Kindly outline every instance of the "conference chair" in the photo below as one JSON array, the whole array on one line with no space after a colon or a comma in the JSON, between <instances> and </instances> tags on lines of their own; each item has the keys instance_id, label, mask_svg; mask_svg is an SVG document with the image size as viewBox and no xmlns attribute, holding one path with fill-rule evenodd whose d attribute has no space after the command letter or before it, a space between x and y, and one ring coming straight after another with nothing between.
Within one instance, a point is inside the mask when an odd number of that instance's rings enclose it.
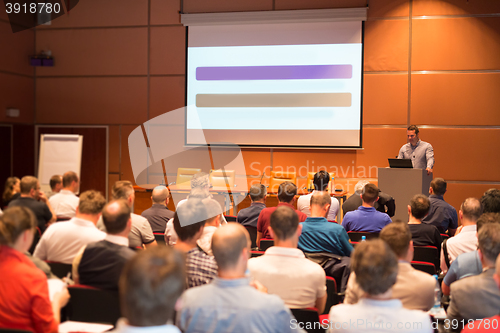
<instances>
[{"instance_id":1,"label":"conference chair","mask_svg":"<svg viewBox=\"0 0 500 333\"><path fill-rule=\"evenodd\" d=\"M259 249L263 251L267 250L269 247L274 246L274 240L272 239L261 239Z\"/></svg>"},{"instance_id":2,"label":"conference chair","mask_svg":"<svg viewBox=\"0 0 500 333\"><path fill-rule=\"evenodd\" d=\"M40 239L42 234L40 229L37 225L36 230L37 228L37 232L34 233L34 236L33 241L29 250L27 251L31 254L33 254L36 247Z\"/></svg>"},{"instance_id":3,"label":"conference chair","mask_svg":"<svg viewBox=\"0 0 500 333\"><path fill-rule=\"evenodd\" d=\"M72 265L63 263L50 261L46 261L50 268L52 273L56 276L61 279L67 276L67 274L72 272Z\"/></svg>"},{"instance_id":4,"label":"conference chair","mask_svg":"<svg viewBox=\"0 0 500 333\"><path fill-rule=\"evenodd\" d=\"M320 324L320 318L318 314L317 309L313 308L309 308L305 309L290 309L297 322L302 324L299 326L303 327L306 332L311 333L324 333L325 329L322 328Z\"/></svg>"},{"instance_id":5,"label":"conference chair","mask_svg":"<svg viewBox=\"0 0 500 333\"><path fill-rule=\"evenodd\" d=\"M276 171L272 171L269 186L269 192L273 193L277 193L279 188L279 185L284 182L289 181L297 185L297 179L296 172L288 172Z\"/></svg>"},{"instance_id":6,"label":"conference chair","mask_svg":"<svg viewBox=\"0 0 500 333\"><path fill-rule=\"evenodd\" d=\"M165 238L165 237L164 233L159 233L155 232L153 233L156 241L158 245L166 245Z\"/></svg>"},{"instance_id":7,"label":"conference chair","mask_svg":"<svg viewBox=\"0 0 500 333\"><path fill-rule=\"evenodd\" d=\"M224 215L225 218L227 222L235 222L237 221L237 217L232 215Z\"/></svg>"},{"instance_id":8,"label":"conference chair","mask_svg":"<svg viewBox=\"0 0 500 333\"><path fill-rule=\"evenodd\" d=\"M24 330L11 328L0 328L0 333L32 333L32 332L28 330Z\"/></svg>"},{"instance_id":9,"label":"conference chair","mask_svg":"<svg viewBox=\"0 0 500 333\"><path fill-rule=\"evenodd\" d=\"M117 291L107 291L83 285L69 285L68 290L71 297L65 309L67 318L68 320L85 322L104 323L116 325L117 320L121 317L118 293Z\"/></svg>"},{"instance_id":10,"label":"conference chair","mask_svg":"<svg viewBox=\"0 0 500 333\"><path fill-rule=\"evenodd\" d=\"M437 274L437 272L436 268L433 263L429 262L413 261L412 260L411 265L412 267L416 269L427 273L431 275L433 275Z\"/></svg>"},{"instance_id":11,"label":"conference chair","mask_svg":"<svg viewBox=\"0 0 500 333\"><path fill-rule=\"evenodd\" d=\"M190 188L190 182L194 175L202 171L198 168L178 168L177 172L176 185L179 186L183 187Z\"/></svg>"},{"instance_id":12,"label":"conference chair","mask_svg":"<svg viewBox=\"0 0 500 333\"><path fill-rule=\"evenodd\" d=\"M235 170L224 170L220 169L218 170L210 170L210 173L209 180L213 187L225 187L231 189L234 187L235 179Z\"/></svg>"},{"instance_id":13,"label":"conference chair","mask_svg":"<svg viewBox=\"0 0 500 333\"><path fill-rule=\"evenodd\" d=\"M356 243L361 241L362 240L362 236L366 236L367 241L368 240L371 239L375 239L379 237L379 233L362 232L354 231L348 231L347 233L351 241Z\"/></svg>"},{"instance_id":14,"label":"conference chair","mask_svg":"<svg viewBox=\"0 0 500 333\"><path fill-rule=\"evenodd\" d=\"M56 221L57 222L61 222L68 221L72 218L71 217L63 216L57 216Z\"/></svg>"},{"instance_id":15,"label":"conference chair","mask_svg":"<svg viewBox=\"0 0 500 333\"><path fill-rule=\"evenodd\" d=\"M257 229L256 227L248 226L244 226L247 231L248 231L252 245L251 246L252 249L257 247L256 241L257 235Z\"/></svg>"},{"instance_id":16,"label":"conference chair","mask_svg":"<svg viewBox=\"0 0 500 333\"><path fill-rule=\"evenodd\" d=\"M251 250L251 258L259 257L260 256L264 254L265 252L266 251L261 251Z\"/></svg>"},{"instance_id":17,"label":"conference chair","mask_svg":"<svg viewBox=\"0 0 500 333\"><path fill-rule=\"evenodd\" d=\"M437 247L433 246L414 246L414 254L413 259L414 261L418 261L432 263L435 265L436 270L440 270L440 254L438 251Z\"/></svg>"},{"instance_id":18,"label":"conference chair","mask_svg":"<svg viewBox=\"0 0 500 333\"><path fill-rule=\"evenodd\" d=\"M323 314L328 314L331 307L336 305L340 303L340 299L338 294L337 291L337 285L336 281L333 277L327 276L326 277L326 287L327 299L325 307Z\"/></svg>"}]
</instances>

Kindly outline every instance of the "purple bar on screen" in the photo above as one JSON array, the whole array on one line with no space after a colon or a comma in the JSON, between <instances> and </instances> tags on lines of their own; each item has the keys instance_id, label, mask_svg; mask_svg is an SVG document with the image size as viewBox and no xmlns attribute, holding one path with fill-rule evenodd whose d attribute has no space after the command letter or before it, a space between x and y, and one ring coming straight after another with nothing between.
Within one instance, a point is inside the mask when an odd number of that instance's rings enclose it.
<instances>
[{"instance_id":1,"label":"purple bar on screen","mask_svg":"<svg viewBox=\"0 0 500 333\"><path fill-rule=\"evenodd\" d=\"M299 65L295 66L244 66L222 67L196 67L196 80L279 80L302 79L348 79L352 77L352 65Z\"/></svg>"}]
</instances>

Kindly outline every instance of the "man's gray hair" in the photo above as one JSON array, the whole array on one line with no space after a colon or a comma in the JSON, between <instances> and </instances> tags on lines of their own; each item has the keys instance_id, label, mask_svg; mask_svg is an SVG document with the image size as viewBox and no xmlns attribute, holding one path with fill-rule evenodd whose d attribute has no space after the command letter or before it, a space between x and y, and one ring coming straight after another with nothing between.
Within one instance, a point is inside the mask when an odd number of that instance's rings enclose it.
<instances>
[{"instance_id":1,"label":"man's gray hair","mask_svg":"<svg viewBox=\"0 0 500 333\"><path fill-rule=\"evenodd\" d=\"M361 193L366 184L370 183L369 181L365 180L362 180L358 181L354 188L354 191L358 193Z\"/></svg>"}]
</instances>

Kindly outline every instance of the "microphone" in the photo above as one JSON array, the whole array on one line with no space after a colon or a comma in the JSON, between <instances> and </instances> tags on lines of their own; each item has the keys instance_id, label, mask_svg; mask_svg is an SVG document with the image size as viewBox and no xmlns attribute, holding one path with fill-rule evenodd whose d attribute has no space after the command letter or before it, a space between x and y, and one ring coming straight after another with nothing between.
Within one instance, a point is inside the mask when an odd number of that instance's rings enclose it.
<instances>
[{"instance_id":1,"label":"microphone","mask_svg":"<svg viewBox=\"0 0 500 333\"><path fill-rule=\"evenodd\" d=\"M265 174L265 170L262 175L260 180L260 184L262 184L262 180Z\"/></svg>"},{"instance_id":2,"label":"microphone","mask_svg":"<svg viewBox=\"0 0 500 333\"><path fill-rule=\"evenodd\" d=\"M176 184L175 180L174 182L169 183L167 186L167 187L171 185Z\"/></svg>"}]
</instances>

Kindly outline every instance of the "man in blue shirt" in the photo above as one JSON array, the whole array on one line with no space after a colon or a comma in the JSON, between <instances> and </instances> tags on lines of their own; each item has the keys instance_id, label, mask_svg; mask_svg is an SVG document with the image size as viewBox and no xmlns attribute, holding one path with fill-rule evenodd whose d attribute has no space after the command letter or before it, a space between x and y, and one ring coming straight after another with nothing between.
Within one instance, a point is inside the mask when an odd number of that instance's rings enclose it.
<instances>
[{"instance_id":1,"label":"man in blue shirt","mask_svg":"<svg viewBox=\"0 0 500 333\"><path fill-rule=\"evenodd\" d=\"M443 196L446 192L447 188L447 182L442 178L436 178L431 181L429 192L430 209L428 215L422 219L422 223L431 224L437 227L441 233L448 231L449 236L454 236L455 233L458 227L458 216L455 208L449 204L445 202Z\"/></svg>"},{"instance_id":2,"label":"man in blue shirt","mask_svg":"<svg viewBox=\"0 0 500 333\"><path fill-rule=\"evenodd\" d=\"M361 196L363 203L357 210L346 213L344 218L342 224L346 231L356 231L376 233L380 232L386 225L392 222L389 216L376 210L373 206L379 197L379 191L378 187L371 183L364 186Z\"/></svg>"},{"instance_id":3,"label":"man in blue shirt","mask_svg":"<svg viewBox=\"0 0 500 333\"><path fill-rule=\"evenodd\" d=\"M349 238L344 228L336 223L327 221L326 217L329 211L331 200L328 192L315 192L311 198L310 206L311 216L301 223L302 227L302 232L299 238L298 248L307 253L326 252L343 256L350 256L353 248L349 241Z\"/></svg>"},{"instance_id":4,"label":"man in blue shirt","mask_svg":"<svg viewBox=\"0 0 500 333\"><path fill-rule=\"evenodd\" d=\"M249 195L252 202L250 207L240 210L237 217L237 222L244 226L248 226L252 227L257 228L257 224L259 215L262 210L266 207L265 203L267 194L267 189L262 183L257 185L252 185L249 191Z\"/></svg>"}]
</instances>

